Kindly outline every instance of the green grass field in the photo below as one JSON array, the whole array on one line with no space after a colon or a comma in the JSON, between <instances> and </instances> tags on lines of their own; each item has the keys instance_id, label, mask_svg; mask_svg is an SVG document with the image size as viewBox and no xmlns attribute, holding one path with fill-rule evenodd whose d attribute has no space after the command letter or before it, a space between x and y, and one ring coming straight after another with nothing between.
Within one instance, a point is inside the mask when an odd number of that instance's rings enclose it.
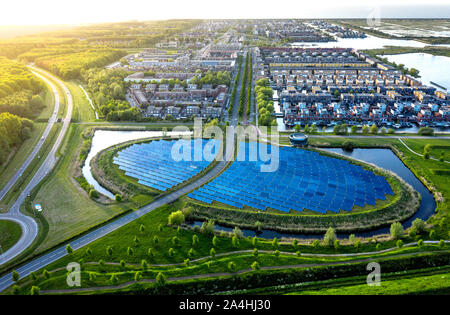
<instances>
[{"instance_id":1,"label":"green grass field","mask_svg":"<svg viewBox=\"0 0 450 315\"><path fill-rule=\"evenodd\" d=\"M318 290L308 290L288 293L290 294L311 295L391 295L414 294L430 294L436 291L438 293L450 293L450 274L448 271L444 273L428 276L416 276L405 278L401 277L395 280L389 280L381 281L379 286L370 286L365 283L357 285L341 286L334 288L326 288Z\"/></svg>"},{"instance_id":2,"label":"green grass field","mask_svg":"<svg viewBox=\"0 0 450 315\"><path fill-rule=\"evenodd\" d=\"M74 110L73 109L72 120L79 122L90 122L95 121L95 115L94 111L90 105L84 93L80 88L78 83L74 81L64 82L69 89L73 98Z\"/></svg>"},{"instance_id":3,"label":"green grass field","mask_svg":"<svg viewBox=\"0 0 450 315\"><path fill-rule=\"evenodd\" d=\"M81 130L85 127L81 126L72 125L68 133L68 135L60 151L60 160L52 174L45 182L31 203L41 203L44 209L43 214L49 225L49 232L47 237L44 241L36 250L36 252L42 251L109 219L129 209L128 204L118 204L104 205L96 202L90 199L87 194L78 184L73 177L77 163L78 153L81 146Z\"/></svg>"},{"instance_id":4,"label":"green grass field","mask_svg":"<svg viewBox=\"0 0 450 315\"><path fill-rule=\"evenodd\" d=\"M20 238L22 234L22 231L20 225L14 222L5 220L0 220L0 244L2 252L6 251L14 245Z\"/></svg>"}]
</instances>

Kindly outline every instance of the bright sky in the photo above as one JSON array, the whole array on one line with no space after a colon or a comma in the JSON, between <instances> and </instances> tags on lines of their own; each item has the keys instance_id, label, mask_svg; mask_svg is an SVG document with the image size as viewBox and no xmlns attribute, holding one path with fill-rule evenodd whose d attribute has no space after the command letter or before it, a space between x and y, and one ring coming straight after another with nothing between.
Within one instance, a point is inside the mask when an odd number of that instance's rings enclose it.
<instances>
[{"instance_id":1,"label":"bright sky","mask_svg":"<svg viewBox=\"0 0 450 315\"><path fill-rule=\"evenodd\" d=\"M7 0L0 4L0 25L76 24L136 20L158 20L176 18L288 18L341 17L364 17L376 7L381 6L381 17L445 17L450 18L450 5L448 0L337 0L321 0L317 1L303 0Z\"/></svg>"}]
</instances>

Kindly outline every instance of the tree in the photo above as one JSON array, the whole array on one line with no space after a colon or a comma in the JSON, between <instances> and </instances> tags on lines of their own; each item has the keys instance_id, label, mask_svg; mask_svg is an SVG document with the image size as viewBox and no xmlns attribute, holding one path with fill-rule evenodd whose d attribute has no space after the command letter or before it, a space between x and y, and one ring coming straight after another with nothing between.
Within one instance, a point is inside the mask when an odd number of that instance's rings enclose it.
<instances>
[{"instance_id":1,"label":"tree","mask_svg":"<svg viewBox=\"0 0 450 315\"><path fill-rule=\"evenodd\" d=\"M169 215L168 222L171 225L176 225L178 226L185 222L185 217L182 211L181 210L177 210L179 211L173 212Z\"/></svg>"},{"instance_id":2,"label":"tree","mask_svg":"<svg viewBox=\"0 0 450 315\"><path fill-rule=\"evenodd\" d=\"M113 252L113 250L111 246L107 246L106 251L106 252L108 256L112 256Z\"/></svg>"},{"instance_id":3,"label":"tree","mask_svg":"<svg viewBox=\"0 0 450 315\"><path fill-rule=\"evenodd\" d=\"M274 253L274 255L277 259L279 257L280 253L280 251L279 250L275 250Z\"/></svg>"},{"instance_id":4,"label":"tree","mask_svg":"<svg viewBox=\"0 0 450 315\"><path fill-rule=\"evenodd\" d=\"M419 239L417 243L418 247L421 248L423 247L424 243L425 242L421 239Z\"/></svg>"},{"instance_id":5,"label":"tree","mask_svg":"<svg viewBox=\"0 0 450 315\"><path fill-rule=\"evenodd\" d=\"M416 232L416 233L420 234L424 232L425 232L425 223L422 219L418 218L416 218L412 223L412 227Z\"/></svg>"},{"instance_id":6,"label":"tree","mask_svg":"<svg viewBox=\"0 0 450 315\"><path fill-rule=\"evenodd\" d=\"M278 239L275 237L272 241L272 246L275 250L276 249L279 247Z\"/></svg>"},{"instance_id":7,"label":"tree","mask_svg":"<svg viewBox=\"0 0 450 315\"><path fill-rule=\"evenodd\" d=\"M298 245L298 240L297 239L293 239L292 244L293 248L296 249Z\"/></svg>"},{"instance_id":8,"label":"tree","mask_svg":"<svg viewBox=\"0 0 450 315\"><path fill-rule=\"evenodd\" d=\"M197 235L195 233L192 238L192 246L194 247L198 245L199 241L199 239Z\"/></svg>"},{"instance_id":9,"label":"tree","mask_svg":"<svg viewBox=\"0 0 450 315\"><path fill-rule=\"evenodd\" d=\"M129 247L127 249L127 255L129 256L133 256L134 252L133 248Z\"/></svg>"},{"instance_id":10,"label":"tree","mask_svg":"<svg viewBox=\"0 0 450 315\"><path fill-rule=\"evenodd\" d=\"M144 259L141 261L141 266L143 270L146 270L148 267L149 266L147 261Z\"/></svg>"},{"instance_id":11,"label":"tree","mask_svg":"<svg viewBox=\"0 0 450 315\"><path fill-rule=\"evenodd\" d=\"M331 246L330 247L334 245L335 240L337 239L335 229L331 227L329 227L326 232L324 236L324 241L325 245Z\"/></svg>"},{"instance_id":12,"label":"tree","mask_svg":"<svg viewBox=\"0 0 450 315\"><path fill-rule=\"evenodd\" d=\"M145 231L145 227L142 223L139 227L139 231L142 233Z\"/></svg>"},{"instance_id":13,"label":"tree","mask_svg":"<svg viewBox=\"0 0 450 315\"><path fill-rule=\"evenodd\" d=\"M67 244L66 247L66 251L68 255L69 253L69 255L73 253L73 250L71 246L69 245L71 244Z\"/></svg>"},{"instance_id":14,"label":"tree","mask_svg":"<svg viewBox=\"0 0 450 315\"><path fill-rule=\"evenodd\" d=\"M237 267L236 268L236 264L232 261L231 260L228 264L228 270L231 272L235 272Z\"/></svg>"},{"instance_id":15,"label":"tree","mask_svg":"<svg viewBox=\"0 0 450 315\"><path fill-rule=\"evenodd\" d=\"M161 287L165 285L166 283L166 278L164 274L160 272L159 272L156 277L155 282L158 287Z\"/></svg>"},{"instance_id":16,"label":"tree","mask_svg":"<svg viewBox=\"0 0 450 315\"><path fill-rule=\"evenodd\" d=\"M397 239L396 246L399 248L403 247L403 242L400 238L398 241Z\"/></svg>"},{"instance_id":17,"label":"tree","mask_svg":"<svg viewBox=\"0 0 450 315\"><path fill-rule=\"evenodd\" d=\"M377 134L378 132L378 128L376 124L373 124L370 128L370 133L373 134Z\"/></svg>"},{"instance_id":18,"label":"tree","mask_svg":"<svg viewBox=\"0 0 450 315\"><path fill-rule=\"evenodd\" d=\"M390 234L393 239L399 239L403 237L404 233L404 229L400 222L395 222L391 224L390 229Z\"/></svg>"},{"instance_id":19,"label":"tree","mask_svg":"<svg viewBox=\"0 0 450 315\"><path fill-rule=\"evenodd\" d=\"M342 145L343 150L348 151L352 151L354 147L354 143L353 142L349 140L345 140Z\"/></svg>"},{"instance_id":20,"label":"tree","mask_svg":"<svg viewBox=\"0 0 450 315\"><path fill-rule=\"evenodd\" d=\"M252 239L252 246L255 247L258 245L258 239L255 235Z\"/></svg>"},{"instance_id":21,"label":"tree","mask_svg":"<svg viewBox=\"0 0 450 315\"><path fill-rule=\"evenodd\" d=\"M256 221L255 223L255 227L259 233L260 231L261 233L262 227L262 223L260 221Z\"/></svg>"},{"instance_id":22,"label":"tree","mask_svg":"<svg viewBox=\"0 0 450 315\"><path fill-rule=\"evenodd\" d=\"M126 264L125 260L121 259L123 260L120 260L119 264L122 270L124 270L126 265Z\"/></svg>"},{"instance_id":23,"label":"tree","mask_svg":"<svg viewBox=\"0 0 450 315\"><path fill-rule=\"evenodd\" d=\"M171 241L174 246L178 246L179 242L179 238L175 236L171 239Z\"/></svg>"},{"instance_id":24,"label":"tree","mask_svg":"<svg viewBox=\"0 0 450 315\"><path fill-rule=\"evenodd\" d=\"M169 248L168 253L170 257L173 257L175 253L175 250L173 248Z\"/></svg>"},{"instance_id":25,"label":"tree","mask_svg":"<svg viewBox=\"0 0 450 315\"><path fill-rule=\"evenodd\" d=\"M253 251L253 256L256 258L259 254L259 252L257 248L254 248Z\"/></svg>"},{"instance_id":26,"label":"tree","mask_svg":"<svg viewBox=\"0 0 450 315\"><path fill-rule=\"evenodd\" d=\"M43 272L43 276L46 280L50 279L51 275L50 272L45 269Z\"/></svg>"},{"instance_id":27,"label":"tree","mask_svg":"<svg viewBox=\"0 0 450 315\"><path fill-rule=\"evenodd\" d=\"M234 235L232 238L232 244L233 248L238 248L239 246L239 239Z\"/></svg>"},{"instance_id":28,"label":"tree","mask_svg":"<svg viewBox=\"0 0 450 315\"><path fill-rule=\"evenodd\" d=\"M99 196L98 192L95 189L91 189L89 192L89 197L92 199L97 199Z\"/></svg>"},{"instance_id":29,"label":"tree","mask_svg":"<svg viewBox=\"0 0 450 315\"><path fill-rule=\"evenodd\" d=\"M258 262L256 261L254 261L251 265L251 269L255 271L259 270L260 268L260 266Z\"/></svg>"},{"instance_id":30,"label":"tree","mask_svg":"<svg viewBox=\"0 0 450 315\"><path fill-rule=\"evenodd\" d=\"M116 194L115 197L115 201L117 202L121 202L123 199L121 195L120 194Z\"/></svg>"},{"instance_id":31,"label":"tree","mask_svg":"<svg viewBox=\"0 0 450 315\"><path fill-rule=\"evenodd\" d=\"M213 235L215 230L215 223L213 220L210 220L203 222L201 229L200 228L201 233L208 235Z\"/></svg>"},{"instance_id":32,"label":"tree","mask_svg":"<svg viewBox=\"0 0 450 315\"><path fill-rule=\"evenodd\" d=\"M216 235L214 235L214 237L212 239L212 245L215 247L217 247L218 239Z\"/></svg>"},{"instance_id":33,"label":"tree","mask_svg":"<svg viewBox=\"0 0 450 315\"><path fill-rule=\"evenodd\" d=\"M118 278L116 274L115 273L111 275L110 280L111 284L115 285L116 284L118 283Z\"/></svg>"},{"instance_id":34,"label":"tree","mask_svg":"<svg viewBox=\"0 0 450 315\"><path fill-rule=\"evenodd\" d=\"M37 286L32 286L30 290L30 295L39 295L40 293L40 288Z\"/></svg>"},{"instance_id":35,"label":"tree","mask_svg":"<svg viewBox=\"0 0 450 315\"><path fill-rule=\"evenodd\" d=\"M30 278L33 280L31 281L36 281L38 278L35 272L31 271L30 274Z\"/></svg>"},{"instance_id":36,"label":"tree","mask_svg":"<svg viewBox=\"0 0 450 315\"><path fill-rule=\"evenodd\" d=\"M369 126L368 125L364 125L362 128L362 133L364 134L368 134L370 130Z\"/></svg>"},{"instance_id":37,"label":"tree","mask_svg":"<svg viewBox=\"0 0 450 315\"><path fill-rule=\"evenodd\" d=\"M296 132L300 132L301 128L302 127L298 124L296 124L294 128L295 133Z\"/></svg>"},{"instance_id":38,"label":"tree","mask_svg":"<svg viewBox=\"0 0 450 315\"><path fill-rule=\"evenodd\" d=\"M349 238L349 242L352 244L354 244L354 243L356 239L355 235L354 234L350 234Z\"/></svg>"},{"instance_id":39,"label":"tree","mask_svg":"<svg viewBox=\"0 0 450 315\"><path fill-rule=\"evenodd\" d=\"M359 129L354 125L352 125L351 128L351 132L352 134L356 134L357 133L357 129Z\"/></svg>"},{"instance_id":40,"label":"tree","mask_svg":"<svg viewBox=\"0 0 450 315\"><path fill-rule=\"evenodd\" d=\"M213 258L215 258L216 254L216 250L213 248L211 248L210 251L210 256Z\"/></svg>"},{"instance_id":41,"label":"tree","mask_svg":"<svg viewBox=\"0 0 450 315\"><path fill-rule=\"evenodd\" d=\"M354 247L357 249L355 250L359 250L359 249L361 245L361 241L359 239L357 240L356 241L354 245Z\"/></svg>"},{"instance_id":42,"label":"tree","mask_svg":"<svg viewBox=\"0 0 450 315\"><path fill-rule=\"evenodd\" d=\"M438 244L439 248L443 249L445 246L445 241L442 239L441 239Z\"/></svg>"},{"instance_id":43,"label":"tree","mask_svg":"<svg viewBox=\"0 0 450 315\"><path fill-rule=\"evenodd\" d=\"M156 246L157 246L159 242L159 238L156 234L153 238L153 242L155 245Z\"/></svg>"},{"instance_id":44,"label":"tree","mask_svg":"<svg viewBox=\"0 0 450 315\"><path fill-rule=\"evenodd\" d=\"M242 236L244 236L242 231L238 228L240 227L235 227L233 230L233 235L240 239L244 237Z\"/></svg>"},{"instance_id":45,"label":"tree","mask_svg":"<svg viewBox=\"0 0 450 315\"><path fill-rule=\"evenodd\" d=\"M18 272L14 270L12 272L12 279L15 283L16 282L19 280L20 276Z\"/></svg>"},{"instance_id":46,"label":"tree","mask_svg":"<svg viewBox=\"0 0 450 315\"><path fill-rule=\"evenodd\" d=\"M138 282L142 280L142 272L138 271L135 273L134 279L136 283L137 282Z\"/></svg>"}]
</instances>

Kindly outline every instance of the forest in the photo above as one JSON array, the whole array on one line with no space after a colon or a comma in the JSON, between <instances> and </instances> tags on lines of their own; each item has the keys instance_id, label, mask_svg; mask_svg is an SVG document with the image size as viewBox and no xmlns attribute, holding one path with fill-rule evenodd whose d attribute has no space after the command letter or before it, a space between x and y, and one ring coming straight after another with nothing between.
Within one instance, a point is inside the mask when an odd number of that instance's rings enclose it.
<instances>
[{"instance_id":1,"label":"forest","mask_svg":"<svg viewBox=\"0 0 450 315\"><path fill-rule=\"evenodd\" d=\"M25 140L30 137L30 134L33 128L33 122L26 118L22 118L12 114L5 112L0 114L0 165L3 165L8 159L13 149L21 144Z\"/></svg>"}]
</instances>

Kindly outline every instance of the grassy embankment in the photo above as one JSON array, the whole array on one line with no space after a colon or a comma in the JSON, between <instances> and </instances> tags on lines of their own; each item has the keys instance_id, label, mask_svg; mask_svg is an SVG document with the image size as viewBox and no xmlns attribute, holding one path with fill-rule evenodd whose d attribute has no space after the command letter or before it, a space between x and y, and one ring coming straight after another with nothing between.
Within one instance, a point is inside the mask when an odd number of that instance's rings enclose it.
<instances>
[{"instance_id":1,"label":"grassy embankment","mask_svg":"<svg viewBox=\"0 0 450 315\"><path fill-rule=\"evenodd\" d=\"M181 201L159 208L129 224L92 243L88 246L72 253L45 268L52 276L46 280L42 275L43 270L37 273L38 279L33 283L28 277L19 282L24 293L28 292L31 285L36 285L43 289L67 289L65 265L74 261L83 262L82 287L109 286L113 284L110 279L113 274L117 276L117 284L133 281L136 271L141 271L144 279L154 279L157 273L162 272L168 277L176 277L225 272L229 272L230 262L235 264L235 271L248 270L253 262L257 261L260 267L314 264L328 264L353 261L361 259L386 259L419 253L443 251L439 245L407 246L397 249L394 240L383 242L362 242L357 246L350 242L343 242L338 249L320 244L313 246L304 242L295 246L289 242L282 242L275 244L270 240L258 239L255 244L251 238L241 238L236 246L228 234L224 233L215 236L216 239L213 244L213 235L202 232L182 229L178 230L167 226L167 217L171 212L185 207ZM320 256L308 255L308 253L317 254L360 253L352 257ZM427 236L419 236L414 238L406 237L403 242L408 243ZM215 248L216 258L209 257L211 248ZM380 251L384 249L392 249L378 254L368 253L374 251ZM142 260L146 260L148 267L142 267ZM193 244L194 235L198 236L198 242ZM253 248L258 248L258 256L253 253ZM186 266L185 261L189 257L190 263ZM123 259L124 265L119 264ZM158 242L154 242L157 235ZM174 250L170 255L170 248ZM111 250L108 254L108 246Z\"/></svg>"},{"instance_id":2,"label":"grassy embankment","mask_svg":"<svg viewBox=\"0 0 450 315\"><path fill-rule=\"evenodd\" d=\"M22 231L20 225L12 221L4 220L0 220L0 245L1 249L0 253L5 252L15 244L20 238L22 234Z\"/></svg>"}]
</instances>

